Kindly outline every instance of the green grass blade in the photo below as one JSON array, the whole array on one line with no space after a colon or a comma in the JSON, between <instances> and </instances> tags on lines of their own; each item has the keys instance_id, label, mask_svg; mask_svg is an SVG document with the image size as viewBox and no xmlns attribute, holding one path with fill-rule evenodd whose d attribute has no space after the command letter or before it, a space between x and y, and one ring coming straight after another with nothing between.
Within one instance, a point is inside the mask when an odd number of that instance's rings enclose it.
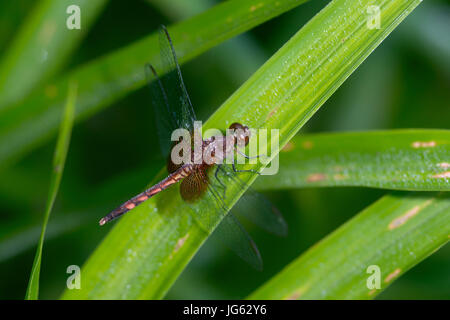
<instances>
[{"instance_id":1,"label":"green grass blade","mask_svg":"<svg viewBox=\"0 0 450 320\"><path fill-rule=\"evenodd\" d=\"M24 98L31 90L56 73L83 38L87 34L89 27L93 22L107 2L106 0L44 0L37 3L32 12L25 21L15 37L4 58L0 63L0 111L6 108L13 103ZM70 16L65 12L70 5L76 5L80 6L81 29L69 30L66 26L66 19Z\"/></svg>"},{"instance_id":2,"label":"green grass blade","mask_svg":"<svg viewBox=\"0 0 450 320\"><path fill-rule=\"evenodd\" d=\"M280 145L285 145L301 127L350 74L401 21L419 4L419 0L403 1L385 1L379 4L383 23L380 29L366 30L366 9L373 1L345 0L334 0L308 23L288 42L213 114L204 126L224 129L235 120L255 128L263 127L280 129ZM81 270L81 290L67 290L63 295L63 299L161 299L177 277L208 236L207 232L200 228L192 217L197 212L207 210L203 202L190 206L182 201L177 190L178 186L169 189L139 206L123 217L106 237ZM232 190L227 189L227 204L231 206L236 202L244 190ZM250 183L257 177L241 177Z\"/></svg>"},{"instance_id":3,"label":"green grass blade","mask_svg":"<svg viewBox=\"0 0 450 320\"><path fill-rule=\"evenodd\" d=\"M450 193L395 193L384 197L374 203L291 263L279 273L249 296L250 299L369 299L373 298L392 283L397 278L448 242L450 231ZM374 271L367 272L368 266L378 266L380 273L379 290L374 277Z\"/></svg>"},{"instance_id":4,"label":"green grass blade","mask_svg":"<svg viewBox=\"0 0 450 320\"><path fill-rule=\"evenodd\" d=\"M45 234L46 229L52 208L54 204L61 180L66 157L69 146L75 111L75 101L77 93L77 86L75 82L70 84L69 92L63 118L61 124L53 160L53 169L51 177L49 192L48 198L46 204L44 219L36 253L32 268L28 286L25 299L30 300L34 300L38 299L39 293L39 281L42 252Z\"/></svg>"},{"instance_id":5,"label":"green grass blade","mask_svg":"<svg viewBox=\"0 0 450 320\"><path fill-rule=\"evenodd\" d=\"M20 104L12 106L0 114L2 121L0 125L0 167L3 168L43 142L56 132L69 78L79 82L79 97L77 105L76 120L85 118L104 108L145 84L144 67L146 63L159 61L158 41L155 33L130 45L85 65L77 68L68 74L48 83L43 89L33 93ZM222 42L305 2L307 0L290 0L281 2L277 0L260 0L256 6L253 0L243 0L239 1L226 1L191 19L184 21L169 28L180 63L186 62ZM160 73L164 72L156 63L155 65Z\"/></svg>"},{"instance_id":6,"label":"green grass blade","mask_svg":"<svg viewBox=\"0 0 450 320\"><path fill-rule=\"evenodd\" d=\"M314 134L294 137L280 154L280 170L276 175L260 177L255 183L255 188L262 190L290 188L326 186L359 186L416 191L450 191L450 130L396 130L390 131Z\"/></svg>"}]
</instances>

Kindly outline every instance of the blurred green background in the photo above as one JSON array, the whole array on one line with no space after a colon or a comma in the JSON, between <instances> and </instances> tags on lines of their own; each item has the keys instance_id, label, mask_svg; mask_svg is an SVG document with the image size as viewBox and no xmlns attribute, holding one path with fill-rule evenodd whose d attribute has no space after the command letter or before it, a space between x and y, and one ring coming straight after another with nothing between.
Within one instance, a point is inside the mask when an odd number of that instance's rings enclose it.
<instances>
[{"instance_id":1,"label":"blurred green background","mask_svg":"<svg viewBox=\"0 0 450 320\"><path fill-rule=\"evenodd\" d=\"M80 267L112 226L98 227L98 219L141 190L164 164L159 149L147 87L129 95L111 107L78 124L74 128L61 188L52 214L44 248L41 272L41 299L57 299L65 287L67 266L75 264ZM450 128L450 7L446 1L428 0L421 4L381 45L325 104L300 132L348 131L399 128ZM243 298L308 248L388 191L358 188L324 188L318 189L288 190L266 194L284 215L289 225L289 237L279 239L250 225L246 226L260 249L265 265L264 272L256 272L231 252L214 241L208 241L185 270L166 296L172 299L212 299ZM0 299L22 299L25 293L39 235L48 188L52 155L56 139L54 138L12 166L0 172ZM315 0L300 6L244 34L222 44L182 66L184 79L199 119L204 120L261 65L329 1ZM212 0L139 0L127 1L111 0L92 25L88 33L57 75L154 32L161 23L169 25L203 11L217 3ZM450 299L450 246L447 245L403 276L377 298L382 299ZM0 2L0 60L8 48L18 29L37 3L30 0Z\"/></svg>"}]
</instances>

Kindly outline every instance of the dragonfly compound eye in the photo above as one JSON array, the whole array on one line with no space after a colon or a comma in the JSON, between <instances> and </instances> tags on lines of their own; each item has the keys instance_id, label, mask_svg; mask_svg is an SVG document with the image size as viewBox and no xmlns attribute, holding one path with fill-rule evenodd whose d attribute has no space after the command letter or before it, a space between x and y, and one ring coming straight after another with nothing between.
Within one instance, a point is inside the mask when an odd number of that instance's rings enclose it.
<instances>
[{"instance_id":1,"label":"dragonfly compound eye","mask_svg":"<svg viewBox=\"0 0 450 320\"><path fill-rule=\"evenodd\" d=\"M234 123L230 125L229 129L232 130L235 138L235 143L239 143L239 142L243 141L245 146L248 145L249 141L250 131L248 127L243 125L239 123Z\"/></svg>"},{"instance_id":2,"label":"dragonfly compound eye","mask_svg":"<svg viewBox=\"0 0 450 320\"><path fill-rule=\"evenodd\" d=\"M236 123L232 123L229 128L231 130L235 130L239 129L244 130L244 126L242 124L235 122Z\"/></svg>"}]
</instances>

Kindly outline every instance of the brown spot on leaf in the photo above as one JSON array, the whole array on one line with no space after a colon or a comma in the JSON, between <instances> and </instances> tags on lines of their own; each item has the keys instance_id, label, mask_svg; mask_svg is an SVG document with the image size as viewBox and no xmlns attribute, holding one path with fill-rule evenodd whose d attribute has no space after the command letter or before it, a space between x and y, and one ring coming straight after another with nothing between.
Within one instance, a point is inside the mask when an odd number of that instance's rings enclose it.
<instances>
[{"instance_id":1,"label":"brown spot on leaf","mask_svg":"<svg viewBox=\"0 0 450 320\"><path fill-rule=\"evenodd\" d=\"M335 180L344 180L348 178L348 176L343 174L336 174L333 176Z\"/></svg>"},{"instance_id":2,"label":"brown spot on leaf","mask_svg":"<svg viewBox=\"0 0 450 320\"><path fill-rule=\"evenodd\" d=\"M416 206L414 207L408 211L403 215L393 220L389 225L389 229L391 230L396 228L404 224L411 218L417 214L420 210L420 206Z\"/></svg>"},{"instance_id":3,"label":"brown spot on leaf","mask_svg":"<svg viewBox=\"0 0 450 320\"><path fill-rule=\"evenodd\" d=\"M419 141L416 141L412 143L412 147L415 148L423 148L434 147L436 146L436 142L434 141L423 142Z\"/></svg>"},{"instance_id":4,"label":"brown spot on leaf","mask_svg":"<svg viewBox=\"0 0 450 320\"><path fill-rule=\"evenodd\" d=\"M293 292L293 293L285 297L284 300L298 300L305 292L308 288L308 286L306 285L302 287L301 287Z\"/></svg>"},{"instance_id":5,"label":"brown spot on leaf","mask_svg":"<svg viewBox=\"0 0 450 320\"><path fill-rule=\"evenodd\" d=\"M314 174L310 174L307 178L307 182L316 182L325 180L327 178L325 174L320 173L316 173Z\"/></svg>"},{"instance_id":6,"label":"brown spot on leaf","mask_svg":"<svg viewBox=\"0 0 450 320\"><path fill-rule=\"evenodd\" d=\"M55 22L51 20L47 20L43 25L41 30L38 36L41 43L39 44L46 46L51 42L54 36L58 26Z\"/></svg>"},{"instance_id":7,"label":"brown spot on leaf","mask_svg":"<svg viewBox=\"0 0 450 320\"><path fill-rule=\"evenodd\" d=\"M293 294L287 297L286 296L286 300L298 300L298 299L301 295L302 294L298 292L294 292Z\"/></svg>"},{"instance_id":8,"label":"brown spot on leaf","mask_svg":"<svg viewBox=\"0 0 450 320\"><path fill-rule=\"evenodd\" d=\"M294 149L295 146L293 142L288 142L282 149L281 151L284 152L288 152Z\"/></svg>"},{"instance_id":9,"label":"brown spot on leaf","mask_svg":"<svg viewBox=\"0 0 450 320\"><path fill-rule=\"evenodd\" d=\"M313 142L309 141L304 141L302 144L303 148L306 149L311 149L313 146Z\"/></svg>"},{"instance_id":10,"label":"brown spot on leaf","mask_svg":"<svg viewBox=\"0 0 450 320\"><path fill-rule=\"evenodd\" d=\"M403 225L410 219L419 213L421 209L422 209L430 204L433 200L429 200L427 201L421 205L414 206L413 208L407 211L407 212L393 220L388 226L389 230L392 230L399 227Z\"/></svg>"},{"instance_id":11,"label":"brown spot on leaf","mask_svg":"<svg viewBox=\"0 0 450 320\"><path fill-rule=\"evenodd\" d=\"M277 110L275 109L273 110L271 110L268 115L267 118L268 119L269 119L275 114Z\"/></svg>"},{"instance_id":12,"label":"brown spot on leaf","mask_svg":"<svg viewBox=\"0 0 450 320\"><path fill-rule=\"evenodd\" d=\"M370 296L374 295L376 293L377 289L374 289L368 292L369 297Z\"/></svg>"},{"instance_id":13,"label":"brown spot on leaf","mask_svg":"<svg viewBox=\"0 0 450 320\"><path fill-rule=\"evenodd\" d=\"M278 111L278 110L280 107L280 105L277 106L269 112L266 118L266 121L273 117Z\"/></svg>"},{"instance_id":14,"label":"brown spot on leaf","mask_svg":"<svg viewBox=\"0 0 450 320\"><path fill-rule=\"evenodd\" d=\"M449 171L442 173L431 176L434 178L450 178L450 171Z\"/></svg>"},{"instance_id":15,"label":"brown spot on leaf","mask_svg":"<svg viewBox=\"0 0 450 320\"><path fill-rule=\"evenodd\" d=\"M263 5L263 3L259 3L259 4L254 5L250 7L250 12L252 12L262 7Z\"/></svg>"},{"instance_id":16,"label":"brown spot on leaf","mask_svg":"<svg viewBox=\"0 0 450 320\"><path fill-rule=\"evenodd\" d=\"M450 163L444 162L440 163L439 162L438 166L445 169L448 168L450 168Z\"/></svg>"},{"instance_id":17,"label":"brown spot on leaf","mask_svg":"<svg viewBox=\"0 0 450 320\"><path fill-rule=\"evenodd\" d=\"M189 233L186 234L186 235L178 240L175 246L174 252L176 252L183 246L185 242L188 238L189 237Z\"/></svg>"},{"instance_id":18,"label":"brown spot on leaf","mask_svg":"<svg viewBox=\"0 0 450 320\"><path fill-rule=\"evenodd\" d=\"M398 268L396 269L385 278L384 281L386 283L388 283L398 276L401 272L401 270L402 269Z\"/></svg>"}]
</instances>

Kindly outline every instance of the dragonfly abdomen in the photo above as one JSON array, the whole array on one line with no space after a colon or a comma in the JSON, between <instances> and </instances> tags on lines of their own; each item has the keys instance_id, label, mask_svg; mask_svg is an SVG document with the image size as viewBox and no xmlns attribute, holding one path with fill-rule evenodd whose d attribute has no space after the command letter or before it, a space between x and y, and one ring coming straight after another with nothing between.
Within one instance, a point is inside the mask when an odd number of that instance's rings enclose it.
<instances>
[{"instance_id":1,"label":"dragonfly abdomen","mask_svg":"<svg viewBox=\"0 0 450 320\"><path fill-rule=\"evenodd\" d=\"M186 164L181 167L177 170L169 175L165 179L127 201L104 217L99 221L99 225L103 225L112 220L122 215L155 195L188 176L189 176L194 169L194 165L190 164Z\"/></svg>"}]
</instances>

